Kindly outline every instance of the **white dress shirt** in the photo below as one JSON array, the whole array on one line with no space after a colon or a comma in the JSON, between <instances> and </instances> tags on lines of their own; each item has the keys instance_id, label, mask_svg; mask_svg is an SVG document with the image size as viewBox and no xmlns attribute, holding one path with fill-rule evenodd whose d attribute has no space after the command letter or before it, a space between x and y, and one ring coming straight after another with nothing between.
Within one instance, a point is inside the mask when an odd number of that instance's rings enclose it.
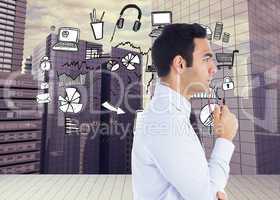
<instances>
[{"instance_id":1,"label":"white dress shirt","mask_svg":"<svg viewBox=\"0 0 280 200\"><path fill-rule=\"evenodd\" d=\"M183 199L188 200L216 200L216 193L224 189L228 179L230 169L229 164L234 150L234 146L232 142L226 139L218 138L215 143L209 162L208 163L203 149L198 138L191 125L190 120L191 105L189 101L181 95L167 86L160 83L156 85L155 94L148 107L141 115L137 117L134 135L132 154L132 180L134 200L179 200Z\"/></svg>"}]
</instances>

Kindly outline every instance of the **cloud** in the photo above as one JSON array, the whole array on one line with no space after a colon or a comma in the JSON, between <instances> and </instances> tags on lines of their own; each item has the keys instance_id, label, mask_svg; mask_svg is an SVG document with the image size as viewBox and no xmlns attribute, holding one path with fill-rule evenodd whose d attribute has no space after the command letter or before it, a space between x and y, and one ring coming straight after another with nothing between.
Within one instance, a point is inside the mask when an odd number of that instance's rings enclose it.
<instances>
[{"instance_id":1,"label":"cloud","mask_svg":"<svg viewBox=\"0 0 280 200\"><path fill-rule=\"evenodd\" d=\"M138 32L134 32L132 29L134 21L137 19L137 12L132 9L127 10L124 15L125 19L124 28L116 32L115 38L112 44L109 42L115 24L120 14L120 10L127 4L132 2L128 0L117 1L115 0L108 1L60 0L61 1L53 0L44 1L32 0L27 0L27 10L24 53L25 58L32 54L32 50L39 44L44 41L49 33L51 32L50 28L53 24L57 29L62 26L78 27L81 32L81 39L94 42L101 43L104 45L105 49L109 49L120 41L131 41L141 46L145 49L150 48L150 42L146 41L151 41L148 35L150 31L151 24L150 21L151 1L147 0L139 0L135 3L142 9L142 16L141 20L142 24L141 28ZM97 17L100 17L103 11L105 11L105 15L103 19L105 24L104 31L104 39L100 41L95 41L89 24L90 22L89 14L94 7L97 11Z\"/></svg>"}]
</instances>

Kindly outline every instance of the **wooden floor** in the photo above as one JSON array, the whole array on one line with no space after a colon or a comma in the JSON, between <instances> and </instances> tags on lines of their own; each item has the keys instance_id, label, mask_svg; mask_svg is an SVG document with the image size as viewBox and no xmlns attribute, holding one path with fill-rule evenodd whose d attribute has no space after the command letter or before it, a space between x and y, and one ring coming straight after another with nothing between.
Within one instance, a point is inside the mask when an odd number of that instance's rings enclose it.
<instances>
[{"instance_id":1,"label":"wooden floor","mask_svg":"<svg viewBox=\"0 0 280 200\"><path fill-rule=\"evenodd\" d=\"M132 200L131 175L32 175L6 175L4 176L0 176L0 200L78 200ZM275 176L231 176L228 183L226 190L229 200L280 200L280 176L273 175Z\"/></svg>"}]
</instances>

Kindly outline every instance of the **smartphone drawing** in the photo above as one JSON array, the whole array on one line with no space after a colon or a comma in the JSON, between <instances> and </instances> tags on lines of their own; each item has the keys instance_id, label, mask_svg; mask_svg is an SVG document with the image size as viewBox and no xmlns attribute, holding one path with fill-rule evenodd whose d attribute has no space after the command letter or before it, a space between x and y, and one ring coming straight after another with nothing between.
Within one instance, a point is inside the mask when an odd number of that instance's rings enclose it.
<instances>
[{"instance_id":1,"label":"smartphone drawing","mask_svg":"<svg viewBox=\"0 0 280 200\"><path fill-rule=\"evenodd\" d=\"M223 23L221 22L216 22L214 33L214 39L216 40L220 40L222 35L223 29Z\"/></svg>"}]
</instances>

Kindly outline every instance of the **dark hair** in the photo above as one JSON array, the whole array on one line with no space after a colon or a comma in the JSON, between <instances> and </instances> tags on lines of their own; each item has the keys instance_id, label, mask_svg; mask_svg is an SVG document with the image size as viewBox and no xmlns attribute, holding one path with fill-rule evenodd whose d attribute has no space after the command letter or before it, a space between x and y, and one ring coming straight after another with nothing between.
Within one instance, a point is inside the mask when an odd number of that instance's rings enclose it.
<instances>
[{"instance_id":1,"label":"dark hair","mask_svg":"<svg viewBox=\"0 0 280 200\"><path fill-rule=\"evenodd\" d=\"M157 69L158 77L167 76L170 70L170 66L175 56L179 55L183 57L187 61L188 67L192 67L193 57L193 53L195 46L194 42L194 38L206 38L207 34L206 33L206 29L196 23L190 24L180 23L182 24L171 24L166 26L159 37L155 40L152 49L152 57L153 63Z\"/></svg>"}]
</instances>

